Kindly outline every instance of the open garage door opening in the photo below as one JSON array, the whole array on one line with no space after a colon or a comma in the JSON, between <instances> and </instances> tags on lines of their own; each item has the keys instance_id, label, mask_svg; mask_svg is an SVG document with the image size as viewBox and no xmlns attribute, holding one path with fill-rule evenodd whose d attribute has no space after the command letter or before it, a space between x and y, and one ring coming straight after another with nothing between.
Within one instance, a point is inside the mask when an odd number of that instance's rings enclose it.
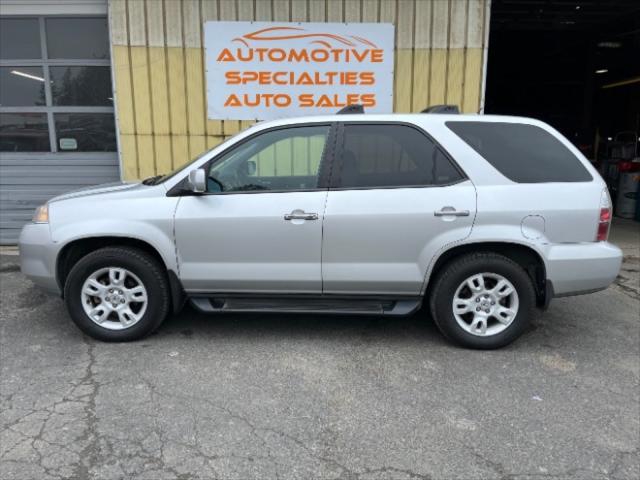
<instances>
[{"instance_id":1,"label":"open garage door opening","mask_svg":"<svg viewBox=\"0 0 640 480\"><path fill-rule=\"evenodd\" d=\"M608 182L613 199L617 202L621 171L637 168L640 164L629 166L619 162L640 161L640 3L634 0L603 1L597 0L493 0L491 11L485 106L484 113L529 116L548 122L573 142L600 170ZM626 216L635 217L635 209L628 207L616 210Z\"/></svg>"}]
</instances>

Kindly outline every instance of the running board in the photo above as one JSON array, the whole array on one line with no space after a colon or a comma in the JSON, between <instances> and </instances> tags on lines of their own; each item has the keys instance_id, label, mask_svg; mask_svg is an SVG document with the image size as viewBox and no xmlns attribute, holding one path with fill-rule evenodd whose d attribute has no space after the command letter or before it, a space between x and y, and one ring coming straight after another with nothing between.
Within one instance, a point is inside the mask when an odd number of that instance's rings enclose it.
<instances>
[{"instance_id":1,"label":"running board","mask_svg":"<svg viewBox=\"0 0 640 480\"><path fill-rule=\"evenodd\" d=\"M345 298L306 297L249 297L231 296L227 297L219 296L194 296L189 299L193 306L200 311L205 313L228 312L265 312L298 313L341 314L403 316L411 314L420 308L422 302L422 298L407 299Z\"/></svg>"}]
</instances>

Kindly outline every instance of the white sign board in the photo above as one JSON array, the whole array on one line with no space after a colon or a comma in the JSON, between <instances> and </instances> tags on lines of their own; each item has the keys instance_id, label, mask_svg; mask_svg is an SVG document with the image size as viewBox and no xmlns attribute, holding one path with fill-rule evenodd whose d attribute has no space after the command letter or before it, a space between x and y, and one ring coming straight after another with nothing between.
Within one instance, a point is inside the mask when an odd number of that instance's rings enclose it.
<instances>
[{"instance_id":1,"label":"white sign board","mask_svg":"<svg viewBox=\"0 0 640 480\"><path fill-rule=\"evenodd\" d=\"M393 104L394 28L392 24L366 23L289 23L267 22L205 22L206 71L208 114L209 119L264 120L291 116L334 113L347 104L361 104L370 113L391 113Z\"/></svg>"}]
</instances>

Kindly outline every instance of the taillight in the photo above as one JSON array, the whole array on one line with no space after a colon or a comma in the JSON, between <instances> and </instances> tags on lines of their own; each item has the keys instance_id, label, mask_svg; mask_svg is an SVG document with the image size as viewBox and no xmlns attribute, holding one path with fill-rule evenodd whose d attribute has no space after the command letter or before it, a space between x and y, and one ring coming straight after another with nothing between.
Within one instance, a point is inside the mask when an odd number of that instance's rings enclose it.
<instances>
[{"instance_id":1,"label":"taillight","mask_svg":"<svg viewBox=\"0 0 640 480\"><path fill-rule=\"evenodd\" d=\"M607 241L611 219L611 210L608 208L601 208L599 221L597 231L596 241Z\"/></svg>"},{"instance_id":2,"label":"taillight","mask_svg":"<svg viewBox=\"0 0 640 480\"><path fill-rule=\"evenodd\" d=\"M600 209L599 219L597 229L596 237L596 241L607 241L609 232L610 225L612 217L611 203L608 191L604 189L601 196Z\"/></svg>"}]
</instances>

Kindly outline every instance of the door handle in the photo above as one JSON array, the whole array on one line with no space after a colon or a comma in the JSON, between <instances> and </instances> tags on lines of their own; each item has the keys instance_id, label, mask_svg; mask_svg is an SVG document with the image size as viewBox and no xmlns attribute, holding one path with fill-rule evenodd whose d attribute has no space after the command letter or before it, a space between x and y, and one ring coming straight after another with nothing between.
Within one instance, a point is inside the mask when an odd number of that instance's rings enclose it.
<instances>
[{"instance_id":1,"label":"door handle","mask_svg":"<svg viewBox=\"0 0 640 480\"><path fill-rule=\"evenodd\" d=\"M439 211L435 211L433 215L437 217L448 216L465 217L470 215L470 214L469 210L462 210L458 211L454 209L456 208L450 207L444 207Z\"/></svg>"},{"instance_id":2,"label":"door handle","mask_svg":"<svg viewBox=\"0 0 640 480\"><path fill-rule=\"evenodd\" d=\"M284 215L284 219L288 221L291 220L318 220L318 213L307 213L303 211L299 210L295 210L290 213Z\"/></svg>"}]
</instances>

